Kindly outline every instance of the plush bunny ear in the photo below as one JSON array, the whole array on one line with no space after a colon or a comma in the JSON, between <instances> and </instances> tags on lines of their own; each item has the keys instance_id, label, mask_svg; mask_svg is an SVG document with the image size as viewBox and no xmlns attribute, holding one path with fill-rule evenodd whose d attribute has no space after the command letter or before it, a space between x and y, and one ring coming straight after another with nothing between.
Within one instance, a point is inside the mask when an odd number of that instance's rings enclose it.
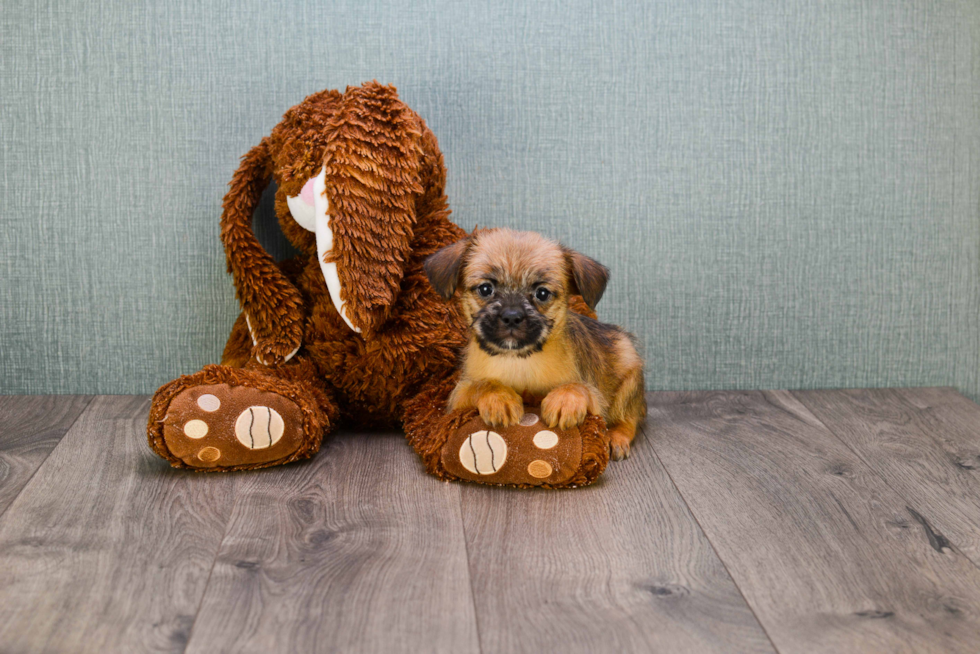
<instances>
[{"instance_id":1,"label":"plush bunny ear","mask_svg":"<svg viewBox=\"0 0 980 654\"><path fill-rule=\"evenodd\" d=\"M224 198L221 222L221 237L225 247L228 269L232 273L237 295L249 325L260 361L270 365L282 362L294 353L302 338L303 301L298 291L284 276L273 259L259 244L252 227L253 214L264 190L270 180L272 163L267 139L264 139L244 156L230 183L230 189Z\"/></svg>"},{"instance_id":2,"label":"plush bunny ear","mask_svg":"<svg viewBox=\"0 0 980 654\"><path fill-rule=\"evenodd\" d=\"M415 204L423 189L420 181L422 120L399 100L395 88L373 82L346 90L338 110L327 125L328 137L325 158L325 190L329 205L332 251L326 256L337 265L342 303L348 319L363 332L372 332L387 320L397 298L409 255L416 221Z\"/></svg>"}]
</instances>

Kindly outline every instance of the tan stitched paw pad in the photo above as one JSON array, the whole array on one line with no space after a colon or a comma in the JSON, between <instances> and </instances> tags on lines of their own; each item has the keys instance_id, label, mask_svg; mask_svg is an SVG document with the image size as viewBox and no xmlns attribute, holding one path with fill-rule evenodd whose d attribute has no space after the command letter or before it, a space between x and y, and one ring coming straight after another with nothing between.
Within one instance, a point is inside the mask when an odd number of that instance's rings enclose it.
<instances>
[{"instance_id":1,"label":"tan stitched paw pad","mask_svg":"<svg viewBox=\"0 0 980 654\"><path fill-rule=\"evenodd\" d=\"M496 473L506 464L507 446L503 439L498 433L488 430L482 430L474 433L465 439L459 451L459 459L462 466L471 473L481 475L487 475Z\"/></svg>"},{"instance_id":2,"label":"tan stitched paw pad","mask_svg":"<svg viewBox=\"0 0 980 654\"><path fill-rule=\"evenodd\" d=\"M572 477L581 465L583 448L582 437L577 428L567 430L549 429L540 417L539 409L531 409L523 415L515 425L507 428L491 428L478 416L464 424L445 444L442 451L443 464L448 472L463 479L493 484L547 485L559 485Z\"/></svg>"},{"instance_id":3,"label":"tan stitched paw pad","mask_svg":"<svg viewBox=\"0 0 980 654\"><path fill-rule=\"evenodd\" d=\"M164 438L170 451L188 466L199 468L253 466L280 460L295 452L303 443L303 417L300 408L289 399L279 395L246 387L220 384L194 387L184 390L175 397L168 408L164 423Z\"/></svg>"}]
</instances>

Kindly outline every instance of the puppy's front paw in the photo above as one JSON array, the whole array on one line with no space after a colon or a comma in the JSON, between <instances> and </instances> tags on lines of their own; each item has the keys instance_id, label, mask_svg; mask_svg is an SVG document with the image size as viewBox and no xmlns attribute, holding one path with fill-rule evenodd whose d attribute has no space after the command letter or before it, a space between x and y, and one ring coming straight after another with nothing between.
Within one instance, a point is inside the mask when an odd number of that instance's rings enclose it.
<instances>
[{"instance_id":1,"label":"puppy's front paw","mask_svg":"<svg viewBox=\"0 0 980 654\"><path fill-rule=\"evenodd\" d=\"M609 428L607 434L610 450L610 458L614 460L621 460L629 457L631 448L631 443L635 433L635 428L632 423L627 424L620 424Z\"/></svg>"},{"instance_id":2,"label":"puppy's front paw","mask_svg":"<svg viewBox=\"0 0 980 654\"><path fill-rule=\"evenodd\" d=\"M553 428L557 426L563 430L579 426L584 420L590 404L589 390L580 384L568 384L554 389L545 397L541 404L542 416L548 425Z\"/></svg>"},{"instance_id":3,"label":"puppy's front paw","mask_svg":"<svg viewBox=\"0 0 980 654\"><path fill-rule=\"evenodd\" d=\"M524 413L523 401L516 392L508 388L504 388L484 392L477 401L477 407L484 422L494 427L504 428L517 424L520 420Z\"/></svg>"},{"instance_id":4,"label":"puppy's front paw","mask_svg":"<svg viewBox=\"0 0 980 654\"><path fill-rule=\"evenodd\" d=\"M621 435L611 435L610 442L610 458L614 460L621 460L629 457L631 444L630 441Z\"/></svg>"}]
</instances>

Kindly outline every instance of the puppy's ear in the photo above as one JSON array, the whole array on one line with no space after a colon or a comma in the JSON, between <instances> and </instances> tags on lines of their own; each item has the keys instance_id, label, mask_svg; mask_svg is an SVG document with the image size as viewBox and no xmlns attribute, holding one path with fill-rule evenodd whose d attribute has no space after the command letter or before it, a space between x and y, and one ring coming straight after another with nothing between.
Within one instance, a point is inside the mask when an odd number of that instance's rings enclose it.
<instances>
[{"instance_id":1,"label":"puppy's ear","mask_svg":"<svg viewBox=\"0 0 980 654\"><path fill-rule=\"evenodd\" d=\"M471 239L467 237L455 243L441 249L427 258L424 263L424 269L433 288L445 299L451 299L455 292L459 281L460 274L465 257L471 243Z\"/></svg>"},{"instance_id":2,"label":"puppy's ear","mask_svg":"<svg viewBox=\"0 0 980 654\"><path fill-rule=\"evenodd\" d=\"M588 306L594 310L605 290L609 276L609 270L602 264L589 257L567 248L562 247L573 286L571 290L572 294L580 294Z\"/></svg>"}]
</instances>

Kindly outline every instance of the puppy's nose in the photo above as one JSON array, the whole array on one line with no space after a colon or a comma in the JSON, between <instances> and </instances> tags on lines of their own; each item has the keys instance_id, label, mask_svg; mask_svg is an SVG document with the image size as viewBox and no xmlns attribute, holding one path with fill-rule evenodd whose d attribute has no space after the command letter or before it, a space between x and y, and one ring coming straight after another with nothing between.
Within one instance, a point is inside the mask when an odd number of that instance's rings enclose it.
<instances>
[{"instance_id":1,"label":"puppy's nose","mask_svg":"<svg viewBox=\"0 0 980 654\"><path fill-rule=\"evenodd\" d=\"M504 310L503 310L500 316L501 321L508 327L516 327L526 318L523 309L517 308L509 308Z\"/></svg>"}]
</instances>

